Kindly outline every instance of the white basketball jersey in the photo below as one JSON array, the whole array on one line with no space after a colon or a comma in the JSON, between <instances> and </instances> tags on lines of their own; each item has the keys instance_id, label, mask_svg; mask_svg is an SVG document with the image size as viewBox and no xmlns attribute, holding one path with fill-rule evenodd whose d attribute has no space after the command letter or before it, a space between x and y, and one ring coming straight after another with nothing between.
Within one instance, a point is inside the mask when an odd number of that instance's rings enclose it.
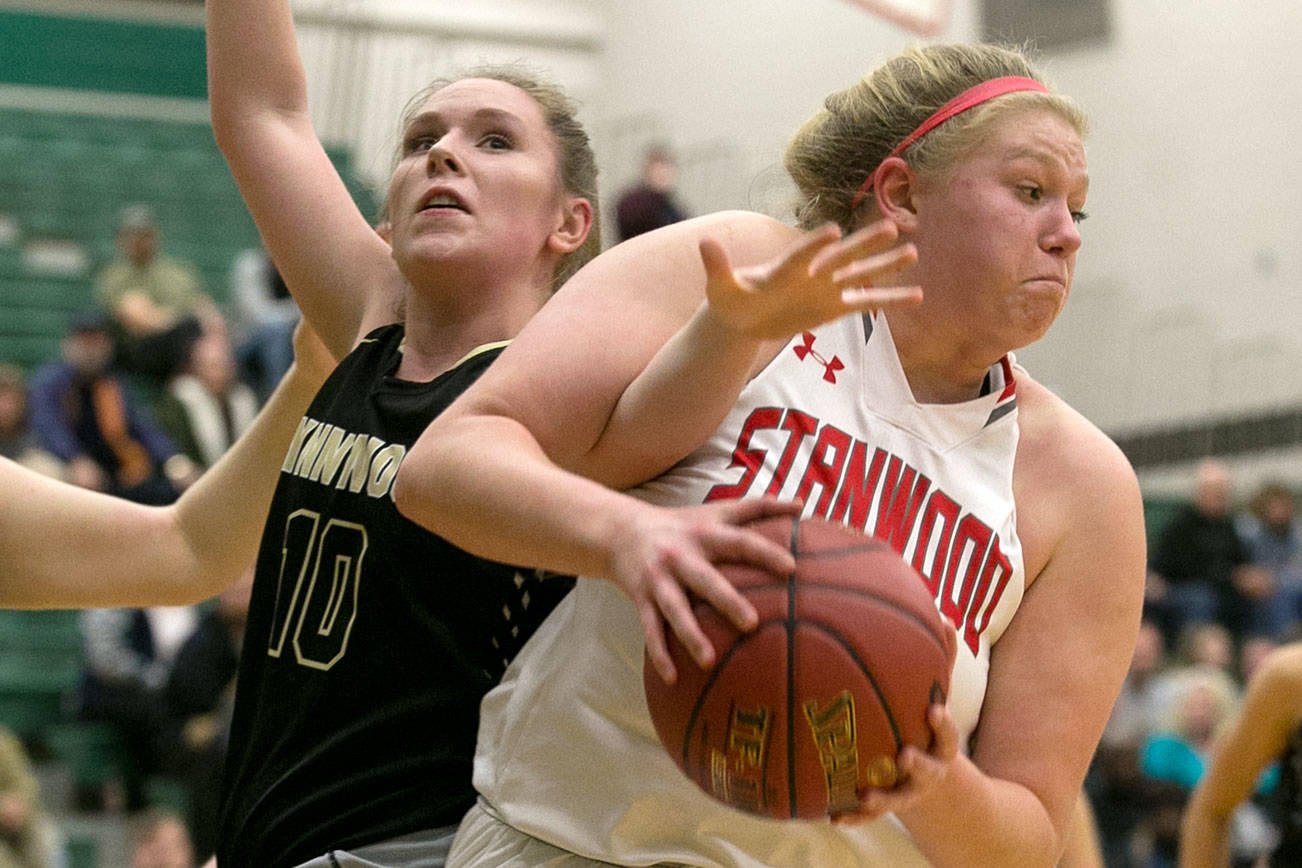
<instances>
[{"instance_id":1,"label":"white basketball jersey","mask_svg":"<svg viewBox=\"0 0 1302 868\"><path fill-rule=\"evenodd\" d=\"M806 514L842 521L889 541L925 577L943 617L956 629L958 653L948 702L964 746L976 726L985 692L990 649L1008 625L1023 596L1024 570L1015 525L1012 473L1018 433L1011 360L992 366L984 396L960 404L922 405L913 399L883 315L870 319L850 316L795 338L745 389L727 419L709 441L671 470L633 493L651 502L676 505L766 494L804 499ZM890 816L857 827L805 821L774 821L740 813L705 795L683 775L660 745L649 717L642 686L644 646L636 610L620 589L606 581L580 580L574 592L555 610L483 702L474 782L501 820L532 836L587 857L634 866L666 862L700 866L785 866L926 865L900 823Z\"/></svg>"}]
</instances>

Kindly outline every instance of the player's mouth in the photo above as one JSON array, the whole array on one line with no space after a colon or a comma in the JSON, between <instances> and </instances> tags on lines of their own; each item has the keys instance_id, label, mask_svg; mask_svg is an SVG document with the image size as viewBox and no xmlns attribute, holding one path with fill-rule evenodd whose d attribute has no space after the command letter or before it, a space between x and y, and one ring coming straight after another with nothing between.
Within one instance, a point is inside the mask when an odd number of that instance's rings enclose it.
<instances>
[{"instance_id":1,"label":"player's mouth","mask_svg":"<svg viewBox=\"0 0 1302 868\"><path fill-rule=\"evenodd\" d=\"M452 191L445 189L431 190L421 201L417 213L436 213L450 211L459 211L465 213L470 213L462 199Z\"/></svg>"}]
</instances>

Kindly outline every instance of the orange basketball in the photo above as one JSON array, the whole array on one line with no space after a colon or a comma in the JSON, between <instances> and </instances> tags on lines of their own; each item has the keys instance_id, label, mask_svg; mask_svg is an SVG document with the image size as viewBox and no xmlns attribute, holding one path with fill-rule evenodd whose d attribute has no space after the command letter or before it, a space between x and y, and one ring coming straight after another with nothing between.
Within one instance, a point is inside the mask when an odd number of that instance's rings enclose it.
<instances>
[{"instance_id":1,"label":"orange basketball","mask_svg":"<svg viewBox=\"0 0 1302 868\"><path fill-rule=\"evenodd\" d=\"M946 697L956 650L955 632L939 615L922 578L886 544L843 526L819 520L782 517L761 520L752 527L791 548L797 569L784 580L750 567L724 565L721 569L759 611L758 627L742 635L704 601L694 611L717 652L717 662L708 672L700 668L670 633L670 651L679 674L675 685L666 685L648 661L644 668L644 684L651 717L663 745L682 770L708 794L740 810L766 817L816 819L857 809L859 795L866 787L891 787L897 782L896 755L907 744L928 748L932 733L925 716L929 705Z\"/></svg>"}]
</instances>

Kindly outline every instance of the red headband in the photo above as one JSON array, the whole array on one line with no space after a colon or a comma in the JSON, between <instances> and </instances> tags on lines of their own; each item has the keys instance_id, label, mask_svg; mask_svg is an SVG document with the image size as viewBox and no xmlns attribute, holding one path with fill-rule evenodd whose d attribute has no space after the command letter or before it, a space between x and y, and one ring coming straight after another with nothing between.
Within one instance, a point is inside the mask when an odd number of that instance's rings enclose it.
<instances>
[{"instance_id":1,"label":"red headband","mask_svg":"<svg viewBox=\"0 0 1302 868\"><path fill-rule=\"evenodd\" d=\"M947 102L931 115L888 154L883 160L897 156L924 135L945 121L991 99L1011 92L1022 91L1051 92L1039 81L1025 77L1009 76L987 80L962 92ZM874 185L876 177L880 169L880 165L867 178L861 186L852 201L852 210L856 209Z\"/></svg>"}]
</instances>

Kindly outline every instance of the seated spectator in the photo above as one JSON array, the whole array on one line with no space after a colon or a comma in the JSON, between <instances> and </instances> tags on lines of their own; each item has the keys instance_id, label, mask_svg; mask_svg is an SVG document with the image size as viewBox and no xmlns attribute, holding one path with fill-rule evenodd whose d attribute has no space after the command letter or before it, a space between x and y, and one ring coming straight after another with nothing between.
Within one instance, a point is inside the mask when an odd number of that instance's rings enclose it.
<instances>
[{"instance_id":1,"label":"seated spectator","mask_svg":"<svg viewBox=\"0 0 1302 868\"><path fill-rule=\"evenodd\" d=\"M59 848L57 832L40 801L37 781L24 748L18 738L7 730L0 728L0 865L4 868L53 868L60 863L56 859Z\"/></svg>"},{"instance_id":2,"label":"seated spectator","mask_svg":"<svg viewBox=\"0 0 1302 868\"><path fill-rule=\"evenodd\" d=\"M195 868L194 851L185 826L180 817L161 809L155 808L143 813L133 824L133 838L130 868Z\"/></svg>"},{"instance_id":3,"label":"seated spectator","mask_svg":"<svg viewBox=\"0 0 1302 868\"><path fill-rule=\"evenodd\" d=\"M220 804L218 798L233 706L235 680L253 581L253 570L251 566L243 578L217 598L216 605L202 614L194 631L179 650L172 665L167 688L167 697L171 717L180 722L183 742L190 759L185 775L190 797L190 831L196 852L204 859L211 855L216 847Z\"/></svg>"},{"instance_id":4,"label":"seated spectator","mask_svg":"<svg viewBox=\"0 0 1302 868\"><path fill-rule=\"evenodd\" d=\"M1086 786L1095 807L1101 844L1107 865L1129 866L1133 837L1151 803L1153 786L1139 771L1140 748L1155 730L1159 719L1159 700L1156 688L1166 667L1165 644L1161 631L1150 621L1144 621L1140 627L1127 676L1101 738Z\"/></svg>"},{"instance_id":5,"label":"seated spectator","mask_svg":"<svg viewBox=\"0 0 1302 868\"><path fill-rule=\"evenodd\" d=\"M1227 466L1218 461L1206 460L1198 465L1193 500L1181 509L1159 537L1150 556L1150 585L1146 607L1151 617L1158 618L1171 645L1185 624L1193 622L1219 622L1227 625L1237 641L1249 631L1252 602L1273 593L1273 582L1266 570L1255 566L1230 514L1231 479Z\"/></svg>"},{"instance_id":6,"label":"seated spectator","mask_svg":"<svg viewBox=\"0 0 1302 868\"><path fill-rule=\"evenodd\" d=\"M163 255L160 251L159 228L150 209L143 205L131 205L121 212L117 237L117 256L96 277L97 300L110 314L118 330L120 365L128 372L141 375L160 385L183 364L191 344L202 334L225 334L224 320L210 298L202 292L199 274L191 264Z\"/></svg>"},{"instance_id":7,"label":"seated spectator","mask_svg":"<svg viewBox=\"0 0 1302 868\"><path fill-rule=\"evenodd\" d=\"M618 241L624 240L682 220L687 216L673 196L676 183L676 164L670 152L664 146L651 146L645 154L640 178L637 184L621 193L616 209Z\"/></svg>"},{"instance_id":8,"label":"seated spectator","mask_svg":"<svg viewBox=\"0 0 1302 868\"><path fill-rule=\"evenodd\" d=\"M252 423L258 411L258 400L250 388L236 379L236 365L228 343L222 335L200 338L192 347L187 364L181 373L171 379L155 406L155 415L160 428L184 455L203 468L211 467Z\"/></svg>"},{"instance_id":9,"label":"seated spectator","mask_svg":"<svg viewBox=\"0 0 1302 868\"><path fill-rule=\"evenodd\" d=\"M238 314L238 356L245 378L257 388L261 400L265 400L283 375L293 358L292 334L300 318L300 313L281 276L263 247L241 251L232 262L230 283L231 295Z\"/></svg>"},{"instance_id":10,"label":"seated spectator","mask_svg":"<svg viewBox=\"0 0 1302 868\"><path fill-rule=\"evenodd\" d=\"M1270 572L1275 592L1253 602L1250 629L1254 635L1271 637L1281 642L1296 635L1302 622L1302 550L1296 518L1296 504L1293 492L1279 482L1268 482L1259 489L1250 502L1249 509L1239 518L1238 527L1254 563Z\"/></svg>"},{"instance_id":11,"label":"seated spectator","mask_svg":"<svg viewBox=\"0 0 1302 868\"><path fill-rule=\"evenodd\" d=\"M122 782L127 810L138 810L146 805L144 782L150 775L163 774L179 778L184 772L188 761L181 740L181 729L170 713L166 692L171 666L178 651L197 626L198 613L193 606L140 609L112 608L84 610L80 616L85 662L79 698L79 714L83 719L109 722L120 735L127 753Z\"/></svg>"},{"instance_id":12,"label":"seated spectator","mask_svg":"<svg viewBox=\"0 0 1302 868\"><path fill-rule=\"evenodd\" d=\"M72 319L62 345L62 359L42 367L33 374L30 385L31 424L41 446L66 464L69 482L146 504L170 503L198 474L194 463L179 453L112 369L113 345L107 324L99 314L83 314Z\"/></svg>"},{"instance_id":13,"label":"seated spectator","mask_svg":"<svg viewBox=\"0 0 1302 868\"><path fill-rule=\"evenodd\" d=\"M1190 795L1204 773L1217 728L1233 714L1238 699L1237 691L1213 675L1211 669L1183 680L1172 711L1165 724L1145 741L1140 754L1141 771L1147 780L1153 783L1148 821L1152 844L1151 865L1160 868L1176 865L1181 817Z\"/></svg>"},{"instance_id":14,"label":"seated spectator","mask_svg":"<svg viewBox=\"0 0 1302 868\"><path fill-rule=\"evenodd\" d=\"M0 455L39 473L56 478L63 477L63 467L56 458L40 447L36 436L29 426L27 390L22 372L16 367L9 365L0 365Z\"/></svg>"}]
</instances>

